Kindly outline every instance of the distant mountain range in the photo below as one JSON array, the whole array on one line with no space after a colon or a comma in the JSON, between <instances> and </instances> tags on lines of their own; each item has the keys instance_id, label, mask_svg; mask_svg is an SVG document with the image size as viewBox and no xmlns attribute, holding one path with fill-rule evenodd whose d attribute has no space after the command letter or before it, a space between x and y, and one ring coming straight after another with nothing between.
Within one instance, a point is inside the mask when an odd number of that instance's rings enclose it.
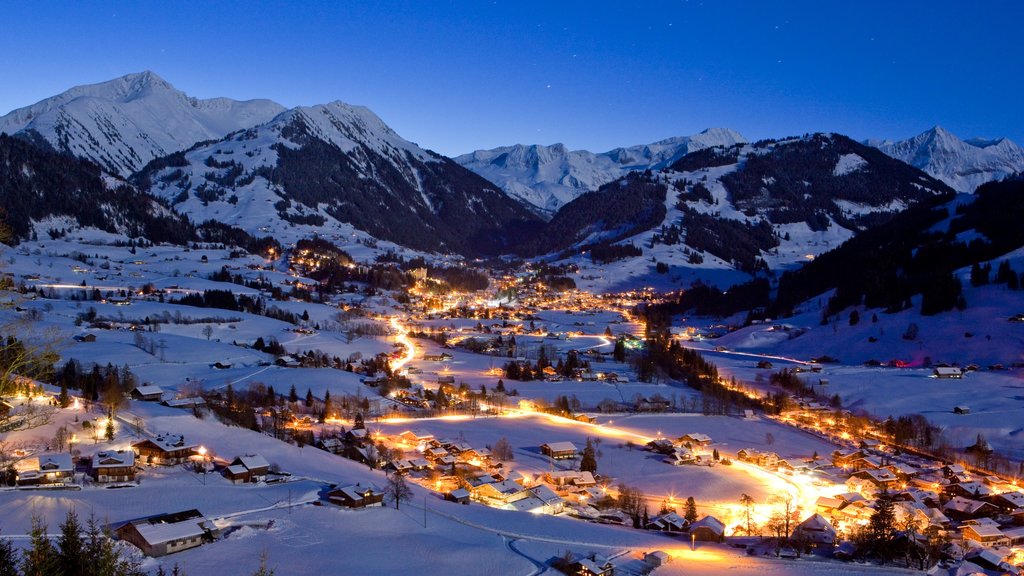
<instances>
[{"instance_id":1,"label":"distant mountain range","mask_svg":"<svg viewBox=\"0 0 1024 576\"><path fill-rule=\"evenodd\" d=\"M656 170L669 165L688 153L715 146L730 146L747 141L738 133L729 129L712 128L695 135L670 138L650 144L632 146L599 153L582 150L570 151L563 144L545 145L517 145L479 151L455 157L455 161L498 185L507 193L533 206L544 213L553 213L585 192L592 191L633 171Z\"/></svg>"},{"instance_id":2,"label":"distant mountain range","mask_svg":"<svg viewBox=\"0 0 1024 576\"><path fill-rule=\"evenodd\" d=\"M739 133L723 128L605 152L569 151L563 146L517 145L446 158L402 138L368 109L339 102L287 109L269 100L194 99L149 71L68 91L0 117L0 129L44 151L73 155L96 166L109 190L134 190L149 203L135 220L102 228L130 235L158 229L141 222L141 214L170 209L194 222L215 221L257 235L270 235L286 243L316 234L344 244L385 242L425 252L456 253L473 257L514 253L533 256L597 246L606 257L608 244L632 243L673 265L697 265L703 261L750 272L765 267L785 266L820 252L928 197L950 192L940 179L963 191L977 182L1019 172L1024 162L1022 150L1010 141L962 141L938 127L906 142L872 142L873 148L840 135L822 134L749 144ZM61 202L45 197L50 184L31 167L60 164L49 157L4 173L21 190L29 190L46 210L33 209L29 200L16 200L18 213L33 221L74 211L73 188L61 187ZM97 213L82 214L78 224L95 226ZM91 198L108 199L88 177ZM18 224L21 238L30 233L28 220ZM15 158L31 152L12 148Z\"/></svg>"},{"instance_id":3,"label":"distant mountain range","mask_svg":"<svg viewBox=\"0 0 1024 576\"><path fill-rule=\"evenodd\" d=\"M1012 174L1024 172L1024 149L1006 138L991 140L976 138L964 141L941 127L937 126L912 138L896 142L882 141L871 141L865 142L877 147L888 155L914 166L945 182L958 191L970 193L983 183L1002 179Z\"/></svg>"}]
</instances>

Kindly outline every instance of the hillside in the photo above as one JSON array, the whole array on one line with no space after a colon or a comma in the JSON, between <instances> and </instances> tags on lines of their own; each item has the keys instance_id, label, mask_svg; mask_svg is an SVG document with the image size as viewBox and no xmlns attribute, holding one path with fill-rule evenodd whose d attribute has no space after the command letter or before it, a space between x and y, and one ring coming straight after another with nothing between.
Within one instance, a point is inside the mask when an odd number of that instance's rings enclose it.
<instances>
[{"instance_id":1,"label":"hillside","mask_svg":"<svg viewBox=\"0 0 1024 576\"><path fill-rule=\"evenodd\" d=\"M561 211L549 222L546 237L556 237L555 230L562 230L581 247L587 236L640 248L639 254L622 255L619 262L600 264L580 253L565 258L581 268L578 284L598 289L648 285L669 289L700 280L724 287L749 279L751 274L795 268L869 228L881 224L903 210L935 196L953 193L949 187L912 167L841 135L816 134L798 138L705 149L686 155L652 177L667 189L661 218L647 218L626 230L617 229L614 217L593 205L584 211L569 204L561 210L586 216L566 217ZM609 185L602 189L628 195L628 189ZM547 252L560 251L567 246L549 242ZM604 278L589 285L583 277ZM612 227L593 224L601 221L613 222Z\"/></svg>"},{"instance_id":2,"label":"hillside","mask_svg":"<svg viewBox=\"0 0 1024 576\"><path fill-rule=\"evenodd\" d=\"M227 98L197 99L188 96L152 72L147 71L96 84L74 87L61 94L0 116L0 132L24 135L39 142L45 141L56 150L91 160L112 174L127 177L153 159L185 149L200 141L220 138L231 132L266 122L284 110L283 106L269 100L236 101Z\"/></svg>"},{"instance_id":3,"label":"hillside","mask_svg":"<svg viewBox=\"0 0 1024 576\"><path fill-rule=\"evenodd\" d=\"M253 251L276 244L273 240L255 238L242 231L217 222L205 222L197 227L187 218L172 211L163 203L145 193L141 193L125 182L104 176L100 167L88 161L42 148L20 138L0 134L0 204L3 208L2 220L10 231L15 242L46 235L55 239L80 228L93 228L118 236L118 240L143 239L158 243L186 244L193 241L217 242L241 246Z\"/></svg>"},{"instance_id":4,"label":"hillside","mask_svg":"<svg viewBox=\"0 0 1024 576\"><path fill-rule=\"evenodd\" d=\"M194 217L203 216L290 241L316 233L350 241L374 242L381 239L418 250L476 255L500 252L509 246L505 230L537 221L537 217L527 208L504 194L489 182L449 160L401 138L368 109L336 102L325 105L297 108L278 115L273 121L150 163L135 179L139 186L170 202L176 210Z\"/></svg>"}]
</instances>

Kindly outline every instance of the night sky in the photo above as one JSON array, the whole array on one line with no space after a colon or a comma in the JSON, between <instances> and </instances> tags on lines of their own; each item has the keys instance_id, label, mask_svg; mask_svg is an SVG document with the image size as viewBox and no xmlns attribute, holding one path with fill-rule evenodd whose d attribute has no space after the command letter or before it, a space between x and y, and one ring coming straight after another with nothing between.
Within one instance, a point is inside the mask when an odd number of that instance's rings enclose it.
<instances>
[{"instance_id":1,"label":"night sky","mask_svg":"<svg viewBox=\"0 0 1024 576\"><path fill-rule=\"evenodd\" d=\"M99 82L132 72L152 70L186 93L197 97L270 98L288 106L338 100L368 106L405 138L448 155L515 143L556 143L598 151L692 133L714 126L734 128L750 139L834 130L858 138L905 138L939 124L962 137L1007 137L1024 144L1024 116L1020 108L1024 83L1024 2L863 2L655 2L549 1L449 2L422 0L407 2L65 2L4 3L0 25L0 114L58 93L74 85Z\"/></svg>"}]
</instances>

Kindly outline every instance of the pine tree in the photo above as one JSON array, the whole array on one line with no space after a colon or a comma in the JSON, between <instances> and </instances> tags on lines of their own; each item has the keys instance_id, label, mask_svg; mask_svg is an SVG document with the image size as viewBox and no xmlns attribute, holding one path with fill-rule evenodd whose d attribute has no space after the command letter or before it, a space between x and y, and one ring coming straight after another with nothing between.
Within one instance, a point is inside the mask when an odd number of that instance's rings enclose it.
<instances>
[{"instance_id":1,"label":"pine tree","mask_svg":"<svg viewBox=\"0 0 1024 576\"><path fill-rule=\"evenodd\" d=\"M307 392L305 399L305 406L310 409L314 403L314 397L310 389L308 387Z\"/></svg>"},{"instance_id":2,"label":"pine tree","mask_svg":"<svg viewBox=\"0 0 1024 576\"><path fill-rule=\"evenodd\" d=\"M617 362L624 362L626 353L625 352L625 345L623 340L619 338L616 342L613 352L613 359Z\"/></svg>"},{"instance_id":3,"label":"pine tree","mask_svg":"<svg viewBox=\"0 0 1024 576\"><path fill-rule=\"evenodd\" d=\"M288 397L288 402L294 403L298 401L298 397L296 389L294 383L290 389Z\"/></svg>"},{"instance_id":4,"label":"pine tree","mask_svg":"<svg viewBox=\"0 0 1024 576\"><path fill-rule=\"evenodd\" d=\"M26 576L51 576L58 573L60 569L58 554L47 534L47 528L40 517L33 515L30 536L30 546L23 552L21 572Z\"/></svg>"},{"instance_id":5,"label":"pine tree","mask_svg":"<svg viewBox=\"0 0 1024 576\"><path fill-rule=\"evenodd\" d=\"M86 567L84 545L81 535L82 531L76 512L72 509L67 512L65 521L61 525L61 533L58 539L58 552L59 563L65 576L77 576L86 574Z\"/></svg>"},{"instance_id":6,"label":"pine tree","mask_svg":"<svg viewBox=\"0 0 1024 576\"><path fill-rule=\"evenodd\" d=\"M597 469L596 453L593 444L592 439L588 436L586 443L586 445L582 453L580 465L580 471L595 473Z\"/></svg>"},{"instance_id":7,"label":"pine tree","mask_svg":"<svg viewBox=\"0 0 1024 576\"><path fill-rule=\"evenodd\" d=\"M67 386L62 381L58 398L58 403L61 408L67 408L71 404L70 395L69 397Z\"/></svg>"},{"instance_id":8,"label":"pine tree","mask_svg":"<svg viewBox=\"0 0 1024 576\"><path fill-rule=\"evenodd\" d=\"M695 500L691 495L686 501L684 519L691 523L697 521L698 517Z\"/></svg>"},{"instance_id":9,"label":"pine tree","mask_svg":"<svg viewBox=\"0 0 1024 576\"><path fill-rule=\"evenodd\" d=\"M4 538L0 538L0 576L19 576L17 565L17 558L13 547L10 541Z\"/></svg>"}]
</instances>

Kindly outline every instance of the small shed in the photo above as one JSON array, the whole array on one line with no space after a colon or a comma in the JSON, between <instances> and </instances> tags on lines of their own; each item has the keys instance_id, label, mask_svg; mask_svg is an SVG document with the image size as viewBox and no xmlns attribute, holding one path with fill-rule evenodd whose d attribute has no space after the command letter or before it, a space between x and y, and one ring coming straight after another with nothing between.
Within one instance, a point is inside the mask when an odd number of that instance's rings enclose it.
<instances>
[{"instance_id":1,"label":"small shed","mask_svg":"<svg viewBox=\"0 0 1024 576\"><path fill-rule=\"evenodd\" d=\"M964 415L970 414L971 410L970 407L963 405L958 405L953 408L953 414Z\"/></svg>"}]
</instances>

